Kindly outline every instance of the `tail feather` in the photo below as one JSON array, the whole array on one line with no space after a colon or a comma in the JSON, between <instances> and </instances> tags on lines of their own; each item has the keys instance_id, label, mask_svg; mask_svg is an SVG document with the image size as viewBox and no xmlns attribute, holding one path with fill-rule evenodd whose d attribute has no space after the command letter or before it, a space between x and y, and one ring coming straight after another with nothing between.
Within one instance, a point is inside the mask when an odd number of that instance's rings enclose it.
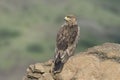
<instances>
[{"instance_id":1,"label":"tail feather","mask_svg":"<svg viewBox=\"0 0 120 80\"><path fill-rule=\"evenodd\" d=\"M66 63L69 57L67 54L68 53L62 55L58 54L57 54L56 58L54 60L53 73L60 73L62 71L64 64L65 63Z\"/></svg>"}]
</instances>

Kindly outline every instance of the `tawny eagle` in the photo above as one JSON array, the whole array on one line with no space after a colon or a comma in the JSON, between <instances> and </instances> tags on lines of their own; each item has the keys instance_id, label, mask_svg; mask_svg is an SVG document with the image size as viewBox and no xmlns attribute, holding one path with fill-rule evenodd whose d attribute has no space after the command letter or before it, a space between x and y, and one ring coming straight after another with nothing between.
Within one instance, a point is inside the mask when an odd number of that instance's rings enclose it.
<instances>
[{"instance_id":1,"label":"tawny eagle","mask_svg":"<svg viewBox=\"0 0 120 80\"><path fill-rule=\"evenodd\" d=\"M57 73L61 72L64 65L67 61L69 58L69 57L73 55L77 44L78 43L79 35L79 29L80 31L78 24L77 25L77 20L75 16L73 15L69 15L64 18L65 22L61 27L58 32L57 34L56 43L55 54L53 63L53 67L52 71L54 74Z\"/></svg>"}]
</instances>

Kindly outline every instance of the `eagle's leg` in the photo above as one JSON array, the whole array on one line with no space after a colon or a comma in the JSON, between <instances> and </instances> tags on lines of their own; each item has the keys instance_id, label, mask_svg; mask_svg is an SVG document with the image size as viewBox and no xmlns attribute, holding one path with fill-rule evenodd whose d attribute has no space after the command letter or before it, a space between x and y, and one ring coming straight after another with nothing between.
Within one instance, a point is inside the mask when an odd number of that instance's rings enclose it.
<instances>
[{"instance_id":1,"label":"eagle's leg","mask_svg":"<svg viewBox=\"0 0 120 80\"><path fill-rule=\"evenodd\" d=\"M66 51L68 50L64 51L64 53L61 58L62 63L66 63L69 58L68 51Z\"/></svg>"}]
</instances>

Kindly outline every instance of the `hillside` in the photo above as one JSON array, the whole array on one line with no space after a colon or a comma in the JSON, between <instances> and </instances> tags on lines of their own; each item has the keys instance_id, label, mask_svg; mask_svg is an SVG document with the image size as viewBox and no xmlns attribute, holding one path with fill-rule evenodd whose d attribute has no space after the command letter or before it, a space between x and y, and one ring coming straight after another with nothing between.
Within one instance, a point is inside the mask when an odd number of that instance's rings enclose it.
<instances>
[{"instance_id":1,"label":"hillside","mask_svg":"<svg viewBox=\"0 0 120 80\"><path fill-rule=\"evenodd\" d=\"M22 79L25 80L57 80L119 80L120 78L120 60L120 44L110 43L106 43L100 46L96 46L92 48L90 48L86 51L79 54L75 55L69 59L67 63L65 65L61 73L54 75L53 75L50 73L51 65L50 61L43 63L37 63L29 66L29 68L27 70L26 76Z\"/></svg>"}]
</instances>

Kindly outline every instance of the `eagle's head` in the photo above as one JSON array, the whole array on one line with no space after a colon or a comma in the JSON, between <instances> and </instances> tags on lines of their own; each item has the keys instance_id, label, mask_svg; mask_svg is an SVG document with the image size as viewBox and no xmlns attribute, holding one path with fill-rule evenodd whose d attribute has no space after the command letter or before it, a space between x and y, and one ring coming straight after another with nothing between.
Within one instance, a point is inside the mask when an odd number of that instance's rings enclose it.
<instances>
[{"instance_id":1,"label":"eagle's head","mask_svg":"<svg viewBox=\"0 0 120 80\"><path fill-rule=\"evenodd\" d=\"M68 25L76 25L77 24L77 20L75 16L73 15L69 15L64 18L64 19Z\"/></svg>"}]
</instances>

